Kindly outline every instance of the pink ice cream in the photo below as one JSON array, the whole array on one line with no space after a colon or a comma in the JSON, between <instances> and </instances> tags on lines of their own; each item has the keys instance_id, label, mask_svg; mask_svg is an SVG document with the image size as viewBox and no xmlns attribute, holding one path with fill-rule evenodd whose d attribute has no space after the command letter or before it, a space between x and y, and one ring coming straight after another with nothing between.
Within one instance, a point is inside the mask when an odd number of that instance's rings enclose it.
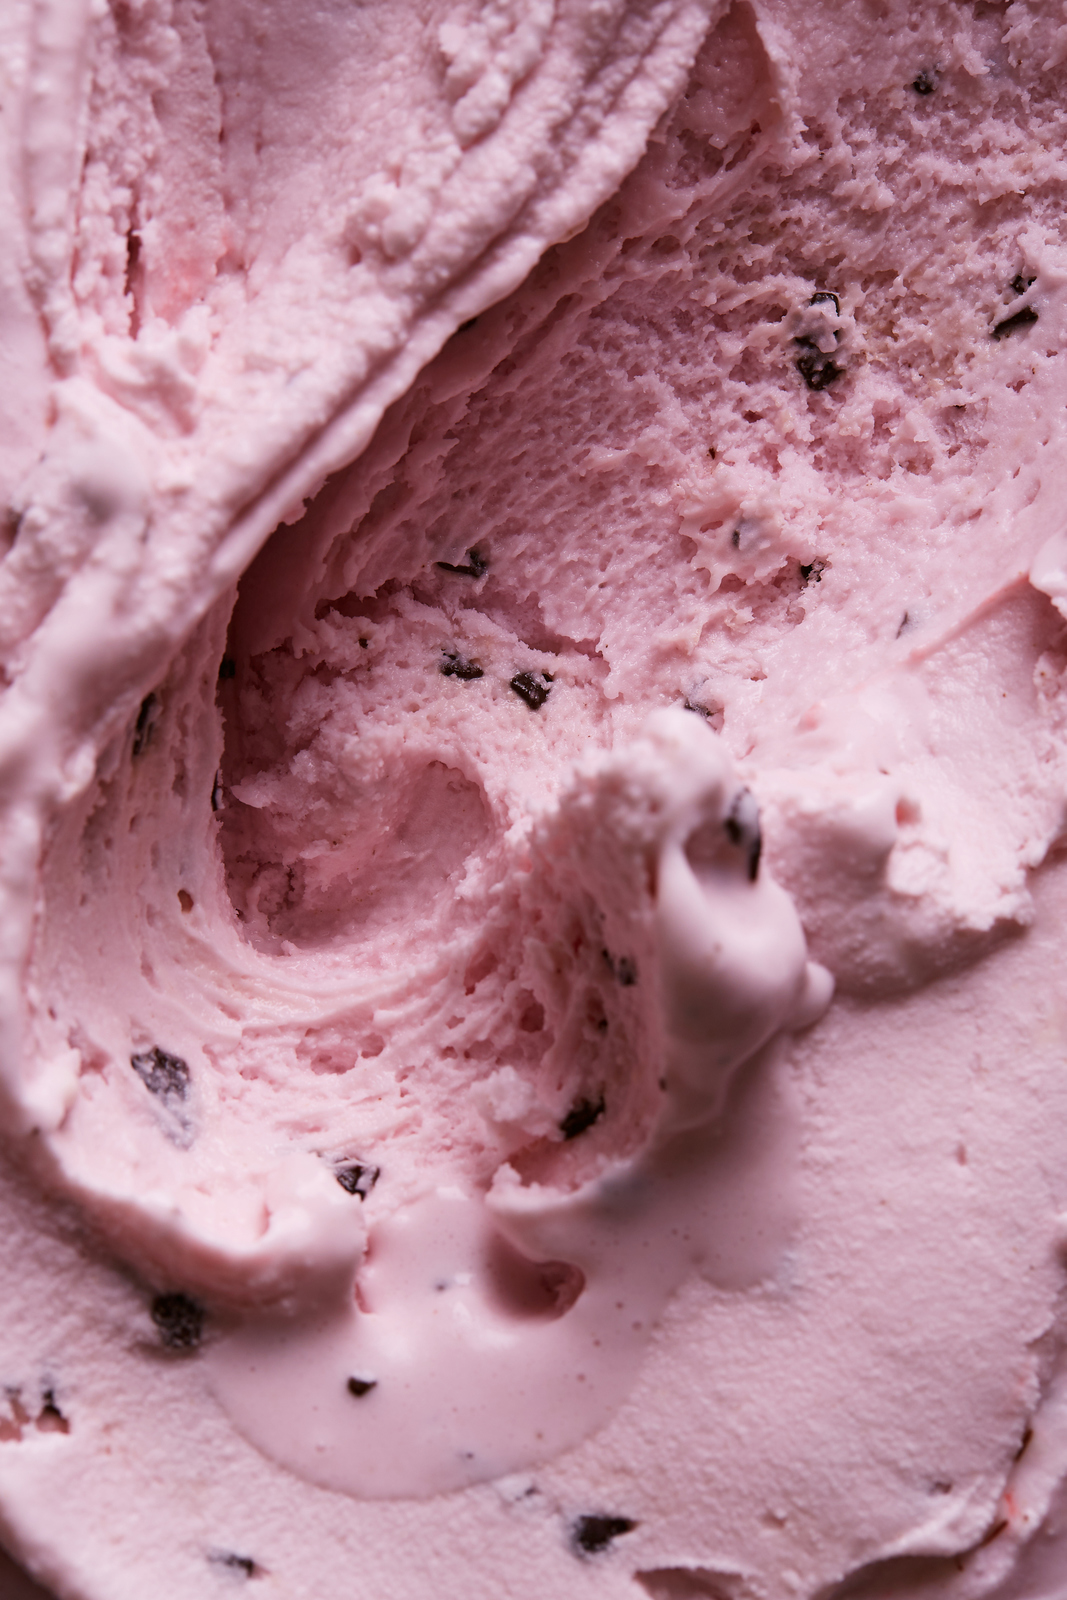
<instances>
[{"instance_id":1,"label":"pink ice cream","mask_svg":"<svg viewBox=\"0 0 1067 1600\"><path fill-rule=\"evenodd\" d=\"M1061 346L1067 333L1063 79L1067 26L1049 4L815 5L672 0L297 7L38 0L4 21L3 475L9 546L0 567L3 1204L6 1310L0 1321L0 1538L62 1600L195 1600L247 1584L250 1593L663 1600L887 1600L897 1596L1055 1598L1067 1586L1066 1091L1063 962L1067 598Z\"/></svg>"}]
</instances>

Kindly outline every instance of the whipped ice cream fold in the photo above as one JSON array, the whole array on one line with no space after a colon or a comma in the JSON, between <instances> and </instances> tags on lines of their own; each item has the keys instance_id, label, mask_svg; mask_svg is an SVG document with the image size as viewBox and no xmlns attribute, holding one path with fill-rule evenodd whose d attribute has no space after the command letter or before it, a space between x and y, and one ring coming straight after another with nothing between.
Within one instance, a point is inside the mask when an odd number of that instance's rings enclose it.
<instances>
[{"instance_id":1,"label":"whipped ice cream fold","mask_svg":"<svg viewBox=\"0 0 1067 1600\"><path fill-rule=\"evenodd\" d=\"M0 1087L7 1313L0 1321L0 1537L63 1597L195 1599L243 1583L286 1594L594 1596L599 1600L1043 1599L1062 1586L1064 1487L1064 1047L1065 317L1063 18L1043 0L798 7L789 0L272 5L28 0L0 20L0 347L8 380L0 393Z\"/></svg>"}]
</instances>

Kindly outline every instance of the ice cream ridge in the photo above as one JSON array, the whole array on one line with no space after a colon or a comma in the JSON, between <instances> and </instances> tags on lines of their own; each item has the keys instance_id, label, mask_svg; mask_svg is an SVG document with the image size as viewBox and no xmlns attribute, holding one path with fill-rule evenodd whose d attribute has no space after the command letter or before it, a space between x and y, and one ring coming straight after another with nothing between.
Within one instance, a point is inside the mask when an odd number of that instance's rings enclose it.
<instances>
[{"instance_id":1,"label":"ice cream ridge","mask_svg":"<svg viewBox=\"0 0 1067 1600\"><path fill-rule=\"evenodd\" d=\"M0 17L0 360L0 1208L0 1546L0 1597L470 1600L1064 1600L1067 1581L1067 16L1054 0L323 0L13 0Z\"/></svg>"}]
</instances>

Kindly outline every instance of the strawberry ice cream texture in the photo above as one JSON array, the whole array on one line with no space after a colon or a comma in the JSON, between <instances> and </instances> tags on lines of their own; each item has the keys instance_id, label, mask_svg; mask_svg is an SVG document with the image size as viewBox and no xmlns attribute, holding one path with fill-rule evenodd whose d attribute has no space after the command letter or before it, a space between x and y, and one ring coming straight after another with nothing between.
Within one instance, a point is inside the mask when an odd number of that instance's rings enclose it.
<instances>
[{"instance_id":1,"label":"strawberry ice cream texture","mask_svg":"<svg viewBox=\"0 0 1067 1600\"><path fill-rule=\"evenodd\" d=\"M1067 12L1054 0L9 0L0 29L0 1208L0 1593L3 1600L757 1600L1067 1600Z\"/></svg>"}]
</instances>

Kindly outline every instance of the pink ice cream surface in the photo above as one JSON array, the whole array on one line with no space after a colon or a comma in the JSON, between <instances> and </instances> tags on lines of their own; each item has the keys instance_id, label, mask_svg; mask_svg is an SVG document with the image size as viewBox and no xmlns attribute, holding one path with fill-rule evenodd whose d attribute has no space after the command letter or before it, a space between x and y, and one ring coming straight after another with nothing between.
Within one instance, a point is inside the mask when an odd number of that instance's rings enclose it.
<instances>
[{"instance_id":1,"label":"pink ice cream surface","mask_svg":"<svg viewBox=\"0 0 1067 1600\"><path fill-rule=\"evenodd\" d=\"M1063 509L1067 23L1047 0L826 5L670 0L290 7L41 0L0 23L6 234L0 243L6 552L0 564L0 1054L7 1309L0 1321L0 1539L63 1600L196 1600L244 1583L268 1593L660 1600L885 1600L906 1596L1054 1600L1066 1586L1064 912L1067 553Z\"/></svg>"}]
</instances>

